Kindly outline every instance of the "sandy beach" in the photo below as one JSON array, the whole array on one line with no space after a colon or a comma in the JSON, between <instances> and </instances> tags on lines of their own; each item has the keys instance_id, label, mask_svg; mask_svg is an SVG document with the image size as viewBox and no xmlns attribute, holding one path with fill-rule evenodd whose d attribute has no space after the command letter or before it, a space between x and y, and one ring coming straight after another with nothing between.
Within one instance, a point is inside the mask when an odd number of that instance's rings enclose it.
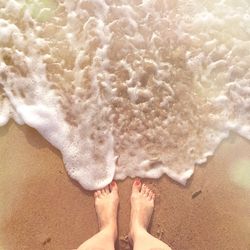
<instances>
[{"instance_id":1,"label":"sandy beach","mask_svg":"<svg viewBox=\"0 0 250 250\"><path fill-rule=\"evenodd\" d=\"M0 250L6 250L51 249L55 250L74 249L91 236L98 230L94 206L93 193L83 190L76 182L69 178L64 168L61 154L33 129L26 126L19 126L11 121L6 127L0 127ZM157 194L156 204L150 231L153 235L169 244L173 250L229 250L250 250L250 197L249 182L244 184L242 178L246 180L246 176L242 175L237 174L237 168L241 169L244 164L250 165L250 142L232 133L230 137L224 141L207 163L196 168L195 174L189 181L186 187L180 186L165 175L158 180L144 180ZM119 238L117 242L117 250L130 249L126 237L128 231L130 210L129 201L132 179L128 179L118 182L120 197L119 220Z\"/></svg>"},{"instance_id":2,"label":"sandy beach","mask_svg":"<svg viewBox=\"0 0 250 250\"><path fill-rule=\"evenodd\" d=\"M0 2L0 127L0 201L0 250L73 250L99 231L95 212L93 191L85 191L82 186L90 190L102 187L112 180L114 172L116 177L135 176L159 177L161 173L167 173L183 184L191 174L195 162L203 163L209 154L208 162L196 167L194 174L184 187L165 175L158 179L142 179L156 194L155 208L149 232L166 243L174 250L250 250L250 43L250 0L238 1L160 0L150 1L132 0L115 1L111 0L81 1L61 0L31 1L5 0ZM128 178L122 181L117 181L120 199L118 218L119 233L116 246L117 250L130 250L128 238L130 211L130 198L133 179ZM71 176L77 179L82 185L70 178L64 166L64 161ZM3 127L10 118L27 125L17 125L13 120ZM227 139L217 146L228 135L228 131L233 131Z\"/></svg>"}]
</instances>

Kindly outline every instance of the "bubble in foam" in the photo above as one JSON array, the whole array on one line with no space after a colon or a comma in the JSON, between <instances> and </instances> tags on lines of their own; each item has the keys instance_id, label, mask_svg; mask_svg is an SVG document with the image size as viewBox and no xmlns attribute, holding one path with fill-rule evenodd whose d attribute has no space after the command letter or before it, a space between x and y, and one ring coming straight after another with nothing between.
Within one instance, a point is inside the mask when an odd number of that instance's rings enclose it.
<instances>
[{"instance_id":1,"label":"bubble in foam","mask_svg":"<svg viewBox=\"0 0 250 250\"><path fill-rule=\"evenodd\" d=\"M193 172L194 165L204 163L208 156L212 155L219 144L233 130L250 139L250 74L249 67L250 63L249 3L243 0L237 3L230 1L201 1L195 0L172 2L156 1L90 1L86 0L76 1L62 0L16 1L12 0L0 2L0 125L5 125L10 117L37 129L43 136L62 152L64 162L69 175L78 181L85 189L98 189L110 183L113 178L122 179L131 176L158 178L164 173L184 185Z\"/></svg>"}]
</instances>

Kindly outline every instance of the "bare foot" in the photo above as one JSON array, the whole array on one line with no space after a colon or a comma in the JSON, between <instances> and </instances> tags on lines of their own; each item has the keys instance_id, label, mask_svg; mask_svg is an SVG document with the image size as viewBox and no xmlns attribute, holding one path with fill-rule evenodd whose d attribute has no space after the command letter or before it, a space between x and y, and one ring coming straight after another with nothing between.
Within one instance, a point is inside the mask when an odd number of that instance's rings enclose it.
<instances>
[{"instance_id":1,"label":"bare foot","mask_svg":"<svg viewBox=\"0 0 250 250\"><path fill-rule=\"evenodd\" d=\"M94 195L95 199L95 206L98 219L99 227L100 231L103 230L107 230L107 232L111 233L114 238L114 241L117 237L117 212L119 200L118 192L118 188L117 183L113 181L111 184L103 189L96 191Z\"/></svg>"},{"instance_id":2,"label":"bare foot","mask_svg":"<svg viewBox=\"0 0 250 250\"><path fill-rule=\"evenodd\" d=\"M132 189L131 200L131 210L130 227L130 231L129 235L130 241L133 241L136 235L142 231L146 231L147 229L153 212L154 206L155 195L152 190L149 189L145 184L141 184L141 181L138 179L134 181Z\"/></svg>"}]
</instances>

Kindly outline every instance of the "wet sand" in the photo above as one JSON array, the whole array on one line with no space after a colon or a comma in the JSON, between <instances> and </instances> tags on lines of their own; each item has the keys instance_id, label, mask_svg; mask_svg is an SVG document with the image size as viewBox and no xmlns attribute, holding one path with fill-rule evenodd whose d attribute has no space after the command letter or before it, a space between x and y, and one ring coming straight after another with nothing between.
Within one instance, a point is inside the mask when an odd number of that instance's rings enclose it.
<instances>
[{"instance_id":1,"label":"wet sand","mask_svg":"<svg viewBox=\"0 0 250 250\"><path fill-rule=\"evenodd\" d=\"M68 177L63 165L61 154L34 130L26 126L19 126L11 122L7 126L0 128L0 250L13 250L46 249L57 250L72 249L77 247L97 231L97 224L92 193L84 190L75 182ZM235 176L233 169L238 165L242 165L242 161L250 165L250 142L233 133L217 150L215 155L209 159L207 163L197 168L193 177L185 188L165 176L158 180L143 180L157 192L157 198L154 216L150 230L153 235L168 243L175 250L222 250L226 249L245 250L250 249L250 188L241 184L240 177ZM120 232L117 249L129 249L126 237L128 230L130 208L129 199L132 180L127 179L118 183L120 191L119 232Z\"/></svg>"}]
</instances>

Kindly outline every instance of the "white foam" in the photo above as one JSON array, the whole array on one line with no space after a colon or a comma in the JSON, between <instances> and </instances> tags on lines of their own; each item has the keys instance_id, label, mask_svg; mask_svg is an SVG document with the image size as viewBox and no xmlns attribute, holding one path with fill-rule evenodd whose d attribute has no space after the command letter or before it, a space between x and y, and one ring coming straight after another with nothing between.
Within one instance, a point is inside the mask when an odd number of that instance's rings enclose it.
<instances>
[{"instance_id":1,"label":"white foam","mask_svg":"<svg viewBox=\"0 0 250 250\"><path fill-rule=\"evenodd\" d=\"M0 116L0 126L4 126L9 121L10 111L10 107L7 99L4 99L1 105Z\"/></svg>"},{"instance_id":2,"label":"white foam","mask_svg":"<svg viewBox=\"0 0 250 250\"><path fill-rule=\"evenodd\" d=\"M250 140L250 55L249 2L245 0L239 2L210 0L206 2L197 0L179 1L174 4L162 1L103 1L99 0L63 1L34 1L34 2L6 0L0 6L0 126L5 125L10 118L35 128L51 143L62 152L64 162L69 175L76 180L86 189L96 189L106 186L113 178L123 179L128 176L135 177L157 178L165 174L183 185L193 173L195 164L201 164L207 160L230 131L235 131Z\"/></svg>"}]
</instances>

